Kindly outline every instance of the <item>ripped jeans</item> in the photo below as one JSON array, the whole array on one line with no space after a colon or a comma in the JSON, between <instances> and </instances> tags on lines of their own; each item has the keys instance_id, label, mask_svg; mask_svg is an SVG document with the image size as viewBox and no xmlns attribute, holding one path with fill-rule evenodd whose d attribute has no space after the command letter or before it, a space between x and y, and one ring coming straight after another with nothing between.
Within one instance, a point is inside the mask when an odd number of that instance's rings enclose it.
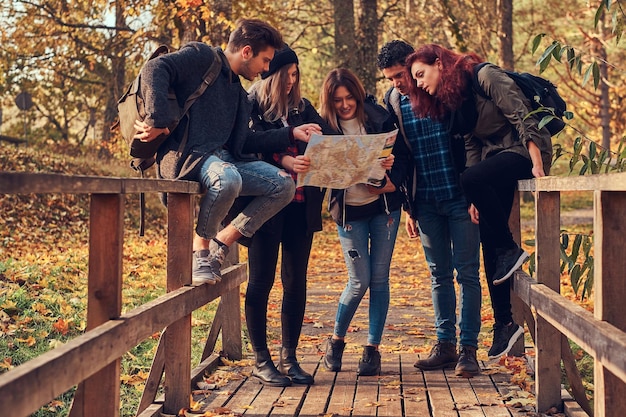
<instances>
[{"instance_id":1,"label":"ripped jeans","mask_svg":"<svg viewBox=\"0 0 626 417\"><path fill-rule=\"evenodd\" d=\"M239 196L251 196L255 197L231 223L243 236L250 237L267 221L292 201L295 191L295 184L291 176L283 170L263 161L236 161L227 150L220 150L207 158L200 171L200 180L207 190L201 201L196 230L197 234L206 239L211 239L216 235L221 221L225 218L235 199Z\"/></svg>"},{"instance_id":2,"label":"ripped jeans","mask_svg":"<svg viewBox=\"0 0 626 417\"><path fill-rule=\"evenodd\" d=\"M346 222L345 228L338 226L338 234L344 255L349 277L348 282L340 298L335 320L334 334L341 337L345 337L351 321L367 289L370 291L368 344L376 345L380 344L388 310L390 294L389 287L389 275L390 265L400 220L401 210L395 210L389 214L383 213L355 221Z\"/></svg>"}]
</instances>

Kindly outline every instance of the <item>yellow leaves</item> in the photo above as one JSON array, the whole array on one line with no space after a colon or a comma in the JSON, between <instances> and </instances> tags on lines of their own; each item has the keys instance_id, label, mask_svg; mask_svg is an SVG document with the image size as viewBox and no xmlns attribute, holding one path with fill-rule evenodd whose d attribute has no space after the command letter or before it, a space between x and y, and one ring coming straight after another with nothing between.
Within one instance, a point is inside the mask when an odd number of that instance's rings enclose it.
<instances>
[{"instance_id":1,"label":"yellow leaves","mask_svg":"<svg viewBox=\"0 0 626 417\"><path fill-rule=\"evenodd\" d=\"M18 309L17 304L14 300L6 299L0 306L0 307L5 313L10 315L19 313L19 307Z\"/></svg>"},{"instance_id":2,"label":"yellow leaves","mask_svg":"<svg viewBox=\"0 0 626 417\"><path fill-rule=\"evenodd\" d=\"M29 336L29 337L25 339L19 338L14 338L15 342L26 344L27 346L31 347L35 345L37 343L35 338L33 336Z\"/></svg>"},{"instance_id":3,"label":"yellow leaves","mask_svg":"<svg viewBox=\"0 0 626 417\"><path fill-rule=\"evenodd\" d=\"M134 386L145 383L150 373L140 370L135 373L131 375L120 375L120 381L124 384Z\"/></svg>"},{"instance_id":4,"label":"yellow leaves","mask_svg":"<svg viewBox=\"0 0 626 417\"><path fill-rule=\"evenodd\" d=\"M12 358L10 357L5 357L0 363L0 370L9 370L13 368L12 362Z\"/></svg>"}]
</instances>

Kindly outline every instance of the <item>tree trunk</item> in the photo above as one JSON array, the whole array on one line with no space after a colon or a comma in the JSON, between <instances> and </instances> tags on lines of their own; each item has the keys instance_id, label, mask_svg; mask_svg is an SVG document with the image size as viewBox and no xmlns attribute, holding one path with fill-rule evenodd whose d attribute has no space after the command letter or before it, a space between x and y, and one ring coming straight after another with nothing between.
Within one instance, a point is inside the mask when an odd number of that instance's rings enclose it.
<instances>
[{"instance_id":1,"label":"tree trunk","mask_svg":"<svg viewBox=\"0 0 626 417\"><path fill-rule=\"evenodd\" d=\"M225 49L229 38L231 29L228 23L232 21L233 9L231 0L211 0L211 7L213 14L212 21L208 23L209 37L213 46L220 46Z\"/></svg>"},{"instance_id":2,"label":"tree trunk","mask_svg":"<svg viewBox=\"0 0 626 417\"><path fill-rule=\"evenodd\" d=\"M498 33L499 43L499 64L503 69L514 70L513 38L513 0L498 0L498 5L499 27Z\"/></svg>"},{"instance_id":3,"label":"tree trunk","mask_svg":"<svg viewBox=\"0 0 626 417\"><path fill-rule=\"evenodd\" d=\"M354 61L355 37L354 0L333 0L335 36L335 51L336 67L353 68Z\"/></svg>"},{"instance_id":4,"label":"tree trunk","mask_svg":"<svg viewBox=\"0 0 626 417\"><path fill-rule=\"evenodd\" d=\"M378 40L377 0L360 0L359 26L356 38L357 40L358 55L355 64L354 70L363 83L366 91L373 94L376 94L376 88L377 70L376 63Z\"/></svg>"}]
</instances>

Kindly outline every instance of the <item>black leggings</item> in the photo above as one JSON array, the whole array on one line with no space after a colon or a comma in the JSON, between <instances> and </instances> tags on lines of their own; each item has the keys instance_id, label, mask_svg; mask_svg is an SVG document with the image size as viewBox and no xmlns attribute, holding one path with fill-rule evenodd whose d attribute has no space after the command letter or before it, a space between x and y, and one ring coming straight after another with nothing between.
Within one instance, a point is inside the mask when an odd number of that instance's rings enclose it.
<instances>
[{"instance_id":1,"label":"black leggings","mask_svg":"<svg viewBox=\"0 0 626 417\"><path fill-rule=\"evenodd\" d=\"M474 204L479 213L479 224L482 247L484 267L491 299L495 322L499 324L507 324L512 321L512 316L510 300L510 279L499 285L493 285L496 262L496 250L502 248L513 248L516 244L513 239L508 223L512 207L517 180L532 178L532 162L527 158L513 152L501 152L465 170L461 177L462 187L469 202Z\"/></svg>"},{"instance_id":2,"label":"black leggings","mask_svg":"<svg viewBox=\"0 0 626 417\"><path fill-rule=\"evenodd\" d=\"M281 277L283 292L281 315L282 337L282 346L286 348L297 348L306 306L306 273L314 234L306 234L305 203L291 203L276 216L283 216L282 229L270 231L260 230L253 236L249 251L249 278L245 301L245 313L249 335L253 349L257 352L267 349L267 306L270 292L274 283L279 250L282 242Z\"/></svg>"}]
</instances>

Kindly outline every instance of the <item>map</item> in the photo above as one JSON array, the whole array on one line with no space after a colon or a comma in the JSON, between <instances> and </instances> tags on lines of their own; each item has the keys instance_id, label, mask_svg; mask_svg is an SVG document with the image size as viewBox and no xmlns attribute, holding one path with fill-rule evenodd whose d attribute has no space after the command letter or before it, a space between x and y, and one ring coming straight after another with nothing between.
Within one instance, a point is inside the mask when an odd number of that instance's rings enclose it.
<instances>
[{"instance_id":1,"label":"map","mask_svg":"<svg viewBox=\"0 0 626 417\"><path fill-rule=\"evenodd\" d=\"M307 146L305 154L312 161L308 172L298 174L297 186L313 186L338 189L344 189L359 183L380 184L385 175L385 171L380 164L380 160L386 158L391 152L397 136L398 129L388 133L361 135L312 135Z\"/></svg>"}]
</instances>

